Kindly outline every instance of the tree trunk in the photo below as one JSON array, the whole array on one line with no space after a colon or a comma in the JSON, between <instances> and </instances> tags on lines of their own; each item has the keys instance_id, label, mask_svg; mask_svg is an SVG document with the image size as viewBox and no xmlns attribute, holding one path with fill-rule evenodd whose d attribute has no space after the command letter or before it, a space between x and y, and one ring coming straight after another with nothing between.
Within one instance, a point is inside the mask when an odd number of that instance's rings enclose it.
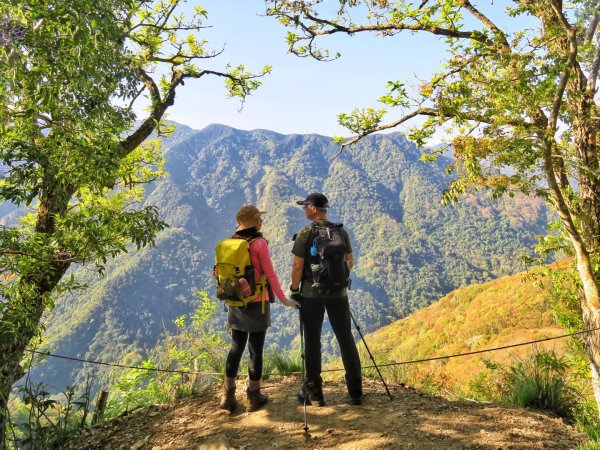
<instances>
[{"instance_id":1,"label":"tree trunk","mask_svg":"<svg viewBox=\"0 0 600 450\"><path fill-rule=\"evenodd\" d=\"M580 219L583 238L588 252L592 254L600 252L600 164L599 145L597 141L597 121L594 117L593 99L581 93L579 101L574 101L570 109L574 111L573 130L576 151L575 155L578 168L578 188L580 203Z\"/></svg>"},{"instance_id":2,"label":"tree trunk","mask_svg":"<svg viewBox=\"0 0 600 450\"><path fill-rule=\"evenodd\" d=\"M583 297L581 302L581 306L584 329L589 329L600 328L600 299L598 282L594 275L589 255L583 248L576 246L577 268L579 275L583 285ZM584 346L589 359L592 377L592 384L594 395L600 412L600 331L583 334Z\"/></svg>"},{"instance_id":3,"label":"tree trunk","mask_svg":"<svg viewBox=\"0 0 600 450\"><path fill-rule=\"evenodd\" d=\"M575 120L574 130L576 151L576 158L579 162L579 183L585 185L584 189L579 191L580 206L569 205L565 199L557 181L553 156L553 142L542 137L544 144L544 170L552 201L570 239L575 252L578 272L583 288L583 297L581 301L582 316L584 328L589 329L600 327L600 289L592 267L589 249L598 249L597 245L600 239L594 230L600 220L600 212L599 201L600 189L596 179L597 173L589 173L590 167L597 167L597 163L593 159L596 148L592 146L588 137L591 130L582 120ZM592 385L599 413L600 415L600 332L586 333L583 337L592 375ZM574 221L574 217L581 218L581 233Z\"/></svg>"},{"instance_id":4,"label":"tree trunk","mask_svg":"<svg viewBox=\"0 0 600 450\"><path fill-rule=\"evenodd\" d=\"M596 135L596 120L593 116L594 106L593 98L582 92L579 96L573 96L569 107L574 112L573 129L573 135L575 143L575 154L578 167L578 186L580 205L578 213L581 227L581 238L578 243L572 240L575 249L577 261L577 268L583 287L583 297L581 303L582 317L585 330L600 327L600 292L599 281L593 271L590 255L600 251L600 165ZM590 362L593 389L600 415L600 332L594 332L583 335L586 351Z\"/></svg>"},{"instance_id":5,"label":"tree trunk","mask_svg":"<svg viewBox=\"0 0 600 450\"><path fill-rule=\"evenodd\" d=\"M59 260L49 261L47 265L37 273L20 279L15 293L11 295L0 320L0 450L4 450L6 446L6 438L5 434L8 417L8 404L12 387L24 374L21 364L26 348L39 331L40 320L45 310L45 297L54 289L70 266L69 262ZM35 232L49 237L55 232L55 223L54 214L65 212L68 200L60 201L60 195L52 195L54 189L48 189L46 194L42 196L39 206ZM68 199L71 195L67 194L64 198Z\"/></svg>"},{"instance_id":6,"label":"tree trunk","mask_svg":"<svg viewBox=\"0 0 600 450\"><path fill-rule=\"evenodd\" d=\"M8 303L0 320L0 450L6 448L5 433L8 417L7 409L12 387L24 374L21 364L27 347L39 331L40 320L45 310L44 297L54 289L68 268L70 264L63 262L56 262L51 265L51 270L31 281L21 280L21 285L24 289L20 290L21 295L12 297ZM26 295L32 291L36 294Z\"/></svg>"},{"instance_id":7,"label":"tree trunk","mask_svg":"<svg viewBox=\"0 0 600 450\"><path fill-rule=\"evenodd\" d=\"M27 345L36 334L40 320L44 310L42 296L38 295L33 302L27 297L21 297L17 299L11 299L0 322L0 449L4 449L6 444L4 435L8 419L8 402L13 384L21 378L24 374L21 364Z\"/></svg>"}]
</instances>

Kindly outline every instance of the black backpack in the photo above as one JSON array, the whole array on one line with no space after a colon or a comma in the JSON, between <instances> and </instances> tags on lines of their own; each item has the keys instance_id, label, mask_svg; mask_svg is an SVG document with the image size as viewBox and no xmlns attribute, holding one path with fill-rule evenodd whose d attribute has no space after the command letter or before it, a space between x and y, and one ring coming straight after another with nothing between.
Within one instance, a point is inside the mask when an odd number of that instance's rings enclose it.
<instances>
[{"instance_id":1,"label":"black backpack","mask_svg":"<svg viewBox=\"0 0 600 450\"><path fill-rule=\"evenodd\" d=\"M325 224L313 224L309 233L307 241L307 255L305 259L305 270L304 279L308 282L312 282L312 287L320 293L325 294L338 292L349 285L349 272L346 257L347 250L342 232L343 224L335 224L329 222Z\"/></svg>"}]
</instances>

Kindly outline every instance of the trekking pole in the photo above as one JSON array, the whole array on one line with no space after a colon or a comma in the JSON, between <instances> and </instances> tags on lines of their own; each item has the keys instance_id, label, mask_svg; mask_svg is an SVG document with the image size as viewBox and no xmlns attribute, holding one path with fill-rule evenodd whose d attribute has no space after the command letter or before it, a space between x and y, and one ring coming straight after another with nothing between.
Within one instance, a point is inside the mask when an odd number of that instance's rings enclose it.
<instances>
[{"instance_id":1,"label":"trekking pole","mask_svg":"<svg viewBox=\"0 0 600 450\"><path fill-rule=\"evenodd\" d=\"M307 408L308 392L306 384L306 370L305 365L304 342L304 330L302 317L301 312L301 307L298 309L299 313L300 328L301 348L302 370L302 389L303 397L304 419L304 433L308 432L307 417Z\"/></svg>"},{"instance_id":2,"label":"trekking pole","mask_svg":"<svg viewBox=\"0 0 600 450\"><path fill-rule=\"evenodd\" d=\"M350 309L350 315L353 322L360 336L365 347L374 366L381 380L390 399L390 400L394 400L383 377L368 346L361 331L360 327L357 323Z\"/></svg>"}]
</instances>

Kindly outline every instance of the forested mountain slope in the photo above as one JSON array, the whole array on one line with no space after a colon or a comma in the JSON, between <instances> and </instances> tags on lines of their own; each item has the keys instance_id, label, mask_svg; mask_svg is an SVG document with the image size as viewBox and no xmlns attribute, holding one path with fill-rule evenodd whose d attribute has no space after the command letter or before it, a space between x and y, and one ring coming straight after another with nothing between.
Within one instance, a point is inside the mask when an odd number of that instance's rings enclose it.
<instances>
[{"instance_id":1,"label":"forested mountain slope","mask_svg":"<svg viewBox=\"0 0 600 450\"><path fill-rule=\"evenodd\" d=\"M565 329L557 323L551 304L548 288L542 288L540 281L545 280L542 268L538 267L528 271L455 290L429 306L372 333L365 338L378 363L418 360L481 351L560 336L566 333ZM469 382L474 380L490 361L504 365L509 365L522 358L544 349L554 350L560 355L569 344L569 337L524 346L454 358L392 367L403 372L396 375L418 386L434 381L449 392L464 393ZM551 265L554 270L567 267L568 259Z\"/></svg>"},{"instance_id":2,"label":"forested mountain slope","mask_svg":"<svg viewBox=\"0 0 600 450\"><path fill-rule=\"evenodd\" d=\"M211 275L214 244L234 231L236 209L250 202L267 211L264 229L284 289L289 283L292 237L306 222L303 211L294 203L311 191L324 191L331 201L330 219L344 223L351 233L357 263L350 295L356 316L366 331L374 330L427 305L453 289L522 270L517 256L531 251L536 235L546 233L547 212L541 200L518 196L494 202L482 195L465 197L457 206L443 207L440 198L449 176L444 171L450 160L427 163L419 162L420 152L399 133L370 136L354 148L331 160L338 150L329 137L314 135L283 135L265 130L241 131L217 124L198 131L180 126L175 136L165 140L168 176L149 188L146 203L156 205L171 227L159 236L156 247L124 254L109 263L104 277L82 268L76 271L77 279L88 284L89 288L62 299L48 317L44 346L57 353L115 362L136 362L172 328L175 317L193 310L197 290L214 291ZM285 347L297 333L296 316L279 304L273 308L273 326L269 336L270 343ZM60 386L71 381L74 373L82 368L76 363L48 359L45 365L35 370L33 375ZM222 330L222 314L213 323ZM323 341L328 351L331 335Z\"/></svg>"}]
</instances>

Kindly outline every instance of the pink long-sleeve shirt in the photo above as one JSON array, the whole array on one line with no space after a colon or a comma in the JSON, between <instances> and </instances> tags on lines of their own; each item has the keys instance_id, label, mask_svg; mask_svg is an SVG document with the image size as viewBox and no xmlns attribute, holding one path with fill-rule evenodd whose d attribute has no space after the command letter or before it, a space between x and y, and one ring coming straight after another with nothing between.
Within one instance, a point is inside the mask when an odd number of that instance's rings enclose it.
<instances>
[{"instance_id":1,"label":"pink long-sleeve shirt","mask_svg":"<svg viewBox=\"0 0 600 450\"><path fill-rule=\"evenodd\" d=\"M273 267L266 239L259 238L250 243L249 249L250 258L255 270L255 280L258 282L264 273L275 295L282 301L285 299L285 295L281 287L280 283ZM265 288L262 294L251 302L269 301L268 292Z\"/></svg>"}]
</instances>

